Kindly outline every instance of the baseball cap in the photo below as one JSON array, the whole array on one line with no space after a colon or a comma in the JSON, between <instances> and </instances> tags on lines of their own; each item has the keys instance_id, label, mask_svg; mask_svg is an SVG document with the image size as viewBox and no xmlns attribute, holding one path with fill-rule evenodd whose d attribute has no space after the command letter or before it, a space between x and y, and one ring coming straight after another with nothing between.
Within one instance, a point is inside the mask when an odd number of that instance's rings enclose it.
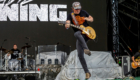
<instances>
[{"instance_id":1,"label":"baseball cap","mask_svg":"<svg viewBox=\"0 0 140 80\"><path fill-rule=\"evenodd\" d=\"M80 2L73 2L72 7L75 9L81 9L81 5Z\"/></svg>"}]
</instances>

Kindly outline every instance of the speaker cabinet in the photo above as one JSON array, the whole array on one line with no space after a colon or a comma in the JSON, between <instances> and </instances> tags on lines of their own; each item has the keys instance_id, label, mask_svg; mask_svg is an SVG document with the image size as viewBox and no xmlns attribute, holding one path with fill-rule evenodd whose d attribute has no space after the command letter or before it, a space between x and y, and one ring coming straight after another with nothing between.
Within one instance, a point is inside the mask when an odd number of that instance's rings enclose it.
<instances>
[{"instance_id":1,"label":"speaker cabinet","mask_svg":"<svg viewBox=\"0 0 140 80\"><path fill-rule=\"evenodd\" d=\"M120 63L121 61L122 73L122 74L124 78L124 74L128 73L130 70L131 65L130 64L130 57L128 56L123 56L119 57L119 59Z\"/></svg>"}]
</instances>

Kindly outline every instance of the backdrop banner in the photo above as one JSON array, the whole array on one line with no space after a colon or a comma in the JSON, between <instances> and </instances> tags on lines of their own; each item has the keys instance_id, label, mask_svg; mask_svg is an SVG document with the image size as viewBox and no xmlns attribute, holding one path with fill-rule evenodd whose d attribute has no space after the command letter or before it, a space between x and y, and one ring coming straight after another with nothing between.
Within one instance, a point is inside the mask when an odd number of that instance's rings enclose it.
<instances>
[{"instance_id":1,"label":"backdrop banner","mask_svg":"<svg viewBox=\"0 0 140 80\"><path fill-rule=\"evenodd\" d=\"M29 54L34 54L34 44L39 45L54 45L58 43L58 42L67 45L71 46L72 51L76 48L76 40L74 36L74 31L70 27L67 31L64 26L59 26L58 24L58 20L65 21L66 21L67 16L72 10L72 3L76 0L5 0L1 0L0 3L0 45L2 45L3 40L6 39L8 40L3 44L3 47L7 49L11 49L13 45L13 44L17 44L19 49L27 43L28 43L33 46L27 50ZM88 44L90 50L102 51L106 51L107 49L107 28L106 9L106 0L100 0L102 1L96 0L89 0L87 1L83 0L79 0L80 4L81 2L82 9L87 11L94 18L94 22L90 23L91 22L88 22L90 26L94 28L96 32L97 36L96 40L89 41Z\"/></svg>"}]
</instances>

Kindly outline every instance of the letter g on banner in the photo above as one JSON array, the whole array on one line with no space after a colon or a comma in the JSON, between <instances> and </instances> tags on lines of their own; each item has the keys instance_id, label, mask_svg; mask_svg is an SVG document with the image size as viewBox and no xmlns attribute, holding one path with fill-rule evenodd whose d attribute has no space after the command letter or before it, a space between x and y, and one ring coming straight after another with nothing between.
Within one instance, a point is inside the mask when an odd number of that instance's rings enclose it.
<instances>
[{"instance_id":1,"label":"letter g on banner","mask_svg":"<svg viewBox=\"0 0 140 80\"><path fill-rule=\"evenodd\" d=\"M61 20L62 21L66 21L67 15L67 11L59 11L59 17L57 17L57 9L60 8L64 9L67 8L67 5L55 4L50 4L49 7L49 14L50 12L49 17L50 21L56 21Z\"/></svg>"}]
</instances>

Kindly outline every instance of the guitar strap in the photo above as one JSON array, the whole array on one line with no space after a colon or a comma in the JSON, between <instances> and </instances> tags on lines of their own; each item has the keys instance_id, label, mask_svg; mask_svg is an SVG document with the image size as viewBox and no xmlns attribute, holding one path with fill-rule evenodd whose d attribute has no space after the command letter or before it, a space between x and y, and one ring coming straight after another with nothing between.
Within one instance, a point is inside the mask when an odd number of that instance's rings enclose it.
<instances>
[{"instance_id":1,"label":"guitar strap","mask_svg":"<svg viewBox=\"0 0 140 80\"><path fill-rule=\"evenodd\" d=\"M77 26L79 26L79 24L75 17L74 13L72 12L71 14L72 18Z\"/></svg>"}]
</instances>

